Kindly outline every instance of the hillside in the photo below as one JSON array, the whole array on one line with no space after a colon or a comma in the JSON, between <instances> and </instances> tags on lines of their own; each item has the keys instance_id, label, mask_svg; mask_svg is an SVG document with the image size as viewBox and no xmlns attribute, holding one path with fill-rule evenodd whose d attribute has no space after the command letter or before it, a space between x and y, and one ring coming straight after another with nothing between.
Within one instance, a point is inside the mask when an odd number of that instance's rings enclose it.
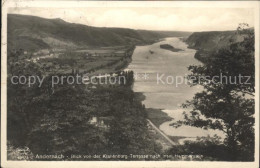
<instances>
[{"instance_id":1,"label":"hillside","mask_svg":"<svg viewBox=\"0 0 260 168\"><path fill-rule=\"evenodd\" d=\"M210 32L196 32L190 35L186 41L190 48L199 49L211 50L217 48L221 48L228 45L232 42L240 41L243 39L242 37L237 35L236 32L237 31L212 31Z\"/></svg>"},{"instance_id":2,"label":"hillside","mask_svg":"<svg viewBox=\"0 0 260 168\"><path fill-rule=\"evenodd\" d=\"M87 47L92 47L113 46L122 45L141 44L167 37L186 36L190 35L190 32L166 31L168 32L156 31L137 30L122 28L113 28L93 27L85 25L66 22L60 19L47 19L39 17L33 16L12 14L8 14L8 50L16 49L35 50L50 48L64 48Z\"/></svg>"},{"instance_id":3,"label":"hillside","mask_svg":"<svg viewBox=\"0 0 260 168\"><path fill-rule=\"evenodd\" d=\"M190 35L185 41L189 46L189 48L192 48L197 50L196 54L195 55L196 58L203 62L204 60L209 58L212 52L213 52L218 49L230 46L232 43L239 42L243 40L243 36L237 34L236 31L213 31L209 32L195 32Z\"/></svg>"},{"instance_id":4,"label":"hillside","mask_svg":"<svg viewBox=\"0 0 260 168\"><path fill-rule=\"evenodd\" d=\"M151 40L163 38L170 37L187 37L191 35L193 33L191 32L174 31L155 31L141 30L137 30L137 31L143 39L147 40Z\"/></svg>"}]
</instances>

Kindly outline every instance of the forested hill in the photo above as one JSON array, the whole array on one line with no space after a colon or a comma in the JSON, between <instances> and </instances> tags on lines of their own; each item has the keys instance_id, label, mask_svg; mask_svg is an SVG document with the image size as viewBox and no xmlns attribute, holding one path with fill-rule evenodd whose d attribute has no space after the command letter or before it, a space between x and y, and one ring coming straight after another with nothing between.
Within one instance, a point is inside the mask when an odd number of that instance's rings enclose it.
<instances>
[{"instance_id":1,"label":"forested hill","mask_svg":"<svg viewBox=\"0 0 260 168\"><path fill-rule=\"evenodd\" d=\"M8 49L10 50L15 49L34 50L57 47L57 48L80 47L114 46L118 45L141 44L146 43L160 38L171 37L176 37L187 36L192 34L188 32L168 31L165 32L161 31L154 31L138 30L122 28L115 28L93 27L81 24L69 23L64 21L60 19L47 19L39 17L33 16L12 14L8 14Z\"/></svg>"},{"instance_id":2,"label":"forested hill","mask_svg":"<svg viewBox=\"0 0 260 168\"><path fill-rule=\"evenodd\" d=\"M157 39L168 37L187 37L191 35L192 33L192 32L176 31L157 31L141 30L136 30L143 39L147 41Z\"/></svg>"},{"instance_id":3,"label":"forested hill","mask_svg":"<svg viewBox=\"0 0 260 168\"><path fill-rule=\"evenodd\" d=\"M228 45L232 42L236 42L241 41L243 40L242 36L237 35L236 31L211 31L207 32L195 32L189 36L187 40L186 41L190 48L192 48L200 50L200 49L209 50L220 48L221 48Z\"/></svg>"},{"instance_id":4,"label":"forested hill","mask_svg":"<svg viewBox=\"0 0 260 168\"><path fill-rule=\"evenodd\" d=\"M196 58L203 62L204 61L210 58L213 52L222 48L224 48L228 47L232 44L243 41L244 37L235 30L233 31L219 31L199 32L195 32L190 35L185 41L189 46L189 48L192 48L197 50L195 57ZM254 29L247 29L250 31L254 31Z\"/></svg>"}]
</instances>

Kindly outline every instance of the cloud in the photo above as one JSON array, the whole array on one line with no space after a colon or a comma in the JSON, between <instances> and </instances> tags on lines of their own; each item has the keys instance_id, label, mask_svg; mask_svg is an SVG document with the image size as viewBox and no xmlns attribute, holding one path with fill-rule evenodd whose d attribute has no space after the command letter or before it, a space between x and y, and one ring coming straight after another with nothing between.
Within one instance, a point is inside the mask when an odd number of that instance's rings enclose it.
<instances>
[{"instance_id":1,"label":"cloud","mask_svg":"<svg viewBox=\"0 0 260 168\"><path fill-rule=\"evenodd\" d=\"M9 13L32 15L48 18L60 18L68 22L84 24L92 26L105 27L118 27L138 29L157 30L168 30L191 31L201 31L224 30L235 30L239 23L245 22L252 26L254 22L254 15L253 10L244 8L239 9L237 8L65 8L10 8Z\"/></svg>"}]
</instances>

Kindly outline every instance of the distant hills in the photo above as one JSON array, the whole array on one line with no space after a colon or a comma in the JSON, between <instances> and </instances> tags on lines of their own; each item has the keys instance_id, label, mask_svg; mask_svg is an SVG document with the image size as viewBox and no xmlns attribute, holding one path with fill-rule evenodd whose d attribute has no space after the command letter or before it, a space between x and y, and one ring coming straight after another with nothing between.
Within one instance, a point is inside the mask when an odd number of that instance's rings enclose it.
<instances>
[{"instance_id":1,"label":"distant hills","mask_svg":"<svg viewBox=\"0 0 260 168\"><path fill-rule=\"evenodd\" d=\"M211 58L213 52L216 50L229 47L232 43L240 42L243 41L244 37L243 36L238 34L237 31L233 30L235 31L221 31L201 32L195 32L188 37L185 41L188 45L189 48L192 48L197 50L196 55L195 53L195 58L203 62L210 58ZM252 31L254 31L253 28Z\"/></svg>"},{"instance_id":2,"label":"distant hills","mask_svg":"<svg viewBox=\"0 0 260 168\"><path fill-rule=\"evenodd\" d=\"M8 14L8 50L18 49L31 50L33 51L41 49L54 48L66 48L89 47L117 46L120 45L145 44L162 38L169 37L185 37L189 36L192 32L170 31L156 31L138 30L122 28L114 28L94 27L81 24L69 23L64 21L60 19L49 19L33 16L12 14Z\"/></svg>"},{"instance_id":3,"label":"distant hills","mask_svg":"<svg viewBox=\"0 0 260 168\"><path fill-rule=\"evenodd\" d=\"M130 45L140 45L150 43L162 38L169 37L186 37L185 42L190 46L188 47L198 50L195 57L201 60L209 55L213 51L220 48L229 46L232 43L242 41L243 37L237 34L236 31L220 31L198 32L168 31L137 30L124 28L116 28L94 27L81 24L69 23L61 19L49 19L33 16L26 15L8 14L8 51L15 49L21 49L35 51L42 49L61 48L86 48L115 46Z\"/></svg>"},{"instance_id":4,"label":"distant hills","mask_svg":"<svg viewBox=\"0 0 260 168\"><path fill-rule=\"evenodd\" d=\"M238 35L236 32L237 31L211 31L207 32L195 32L190 35L187 39L186 41L190 48L201 50L199 49L210 50L211 50L224 47L229 45L231 42L235 42L242 41L243 39L243 37Z\"/></svg>"}]
</instances>

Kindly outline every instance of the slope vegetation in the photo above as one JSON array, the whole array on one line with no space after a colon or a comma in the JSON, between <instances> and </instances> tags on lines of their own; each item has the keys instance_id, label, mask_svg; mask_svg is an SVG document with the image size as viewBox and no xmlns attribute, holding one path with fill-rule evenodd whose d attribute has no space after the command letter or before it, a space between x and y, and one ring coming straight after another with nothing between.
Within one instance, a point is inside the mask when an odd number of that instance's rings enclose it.
<instances>
[{"instance_id":1,"label":"slope vegetation","mask_svg":"<svg viewBox=\"0 0 260 168\"><path fill-rule=\"evenodd\" d=\"M123 45L142 44L163 38L167 37L186 36L191 34L188 32L168 31L166 32L158 31L154 31L138 30L122 28L115 28L93 27L81 24L69 23L64 21L60 19L47 19L39 17L26 15L8 14L8 50L15 49L36 50L50 48L64 48L87 47L119 46Z\"/></svg>"}]
</instances>

